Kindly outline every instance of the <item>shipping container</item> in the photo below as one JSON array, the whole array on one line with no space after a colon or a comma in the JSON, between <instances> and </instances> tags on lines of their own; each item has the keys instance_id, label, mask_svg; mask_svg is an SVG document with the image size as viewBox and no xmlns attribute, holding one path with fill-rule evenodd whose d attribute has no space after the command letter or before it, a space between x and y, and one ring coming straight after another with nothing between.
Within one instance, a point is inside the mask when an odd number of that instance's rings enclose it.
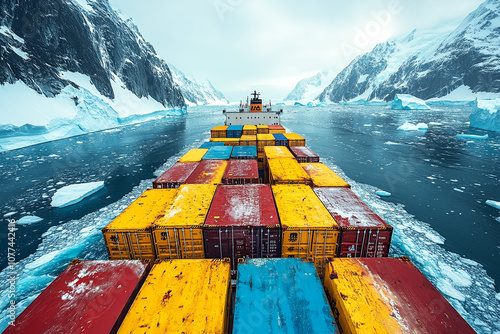
<instances>
[{"instance_id":1,"label":"shipping container","mask_svg":"<svg viewBox=\"0 0 500 334\"><path fill-rule=\"evenodd\" d=\"M212 142L208 141L210 142L206 142L202 144L199 148L201 149L205 148L207 149L214 146L224 146L224 142Z\"/></svg>"},{"instance_id":2,"label":"shipping container","mask_svg":"<svg viewBox=\"0 0 500 334\"><path fill-rule=\"evenodd\" d=\"M216 192L205 222L204 229L205 248L207 258L230 258L233 270L236 270L236 264L239 258L264 258L280 256L280 236L281 232L276 208L270 186L262 184L252 184L240 186L228 185L219 186Z\"/></svg>"},{"instance_id":3,"label":"shipping container","mask_svg":"<svg viewBox=\"0 0 500 334\"><path fill-rule=\"evenodd\" d=\"M15 323L7 328L3 333L41 334L46 333L116 333L147 275L149 263L148 261L84 261L74 260L33 302L15 319Z\"/></svg>"},{"instance_id":4,"label":"shipping container","mask_svg":"<svg viewBox=\"0 0 500 334\"><path fill-rule=\"evenodd\" d=\"M226 134L228 127L229 126L217 126L212 129L211 130L211 138L223 138L227 137Z\"/></svg>"},{"instance_id":5,"label":"shipping container","mask_svg":"<svg viewBox=\"0 0 500 334\"><path fill-rule=\"evenodd\" d=\"M312 258L315 262L318 273L322 276L324 272L327 258L336 256L337 252L339 236L339 227L335 221L310 187L303 185L274 185L272 188L282 228L282 257L287 258Z\"/></svg>"},{"instance_id":6,"label":"shipping container","mask_svg":"<svg viewBox=\"0 0 500 334\"><path fill-rule=\"evenodd\" d=\"M233 334L264 333L338 333L334 318L329 306L321 283L312 263L308 263L298 259L250 259L239 264L233 327Z\"/></svg>"},{"instance_id":7,"label":"shipping container","mask_svg":"<svg viewBox=\"0 0 500 334\"><path fill-rule=\"evenodd\" d=\"M275 144L275 140L273 135L271 134L258 134L257 137L257 144L258 152L264 152L264 147L267 146L274 146Z\"/></svg>"},{"instance_id":8,"label":"shipping container","mask_svg":"<svg viewBox=\"0 0 500 334\"><path fill-rule=\"evenodd\" d=\"M191 174L186 181L186 184L220 184L225 170L227 165L227 161L223 160L202 160Z\"/></svg>"},{"instance_id":9,"label":"shipping container","mask_svg":"<svg viewBox=\"0 0 500 334\"><path fill-rule=\"evenodd\" d=\"M257 125L257 134L269 134L269 126L267 125Z\"/></svg>"},{"instance_id":10,"label":"shipping container","mask_svg":"<svg viewBox=\"0 0 500 334\"><path fill-rule=\"evenodd\" d=\"M346 334L395 333L420 333L437 334L476 333L440 293L410 261L406 256L401 258L335 258L328 264L324 283L328 298L331 303L341 331Z\"/></svg>"},{"instance_id":11,"label":"shipping container","mask_svg":"<svg viewBox=\"0 0 500 334\"><path fill-rule=\"evenodd\" d=\"M243 130L243 135L257 135L257 126L253 125L244 125Z\"/></svg>"},{"instance_id":12,"label":"shipping container","mask_svg":"<svg viewBox=\"0 0 500 334\"><path fill-rule=\"evenodd\" d=\"M291 158L286 159L270 159L266 160L269 168L268 171L269 182L272 184L311 184L311 178L304 170L296 160Z\"/></svg>"},{"instance_id":13,"label":"shipping container","mask_svg":"<svg viewBox=\"0 0 500 334\"><path fill-rule=\"evenodd\" d=\"M303 146L295 146L293 147L289 147L291 152L299 163L316 163L320 160L318 155L317 155L313 152L307 147Z\"/></svg>"},{"instance_id":14,"label":"shipping container","mask_svg":"<svg viewBox=\"0 0 500 334\"><path fill-rule=\"evenodd\" d=\"M282 134L286 132L282 125L269 125L269 133L271 134L275 134L282 133Z\"/></svg>"},{"instance_id":15,"label":"shipping container","mask_svg":"<svg viewBox=\"0 0 500 334\"><path fill-rule=\"evenodd\" d=\"M255 135L242 135L242 136L240 139L240 145L243 146L257 146L257 136Z\"/></svg>"},{"instance_id":16,"label":"shipping container","mask_svg":"<svg viewBox=\"0 0 500 334\"><path fill-rule=\"evenodd\" d=\"M263 170L265 166L265 153L263 152L259 152L259 150L257 154L258 160L258 166L259 170Z\"/></svg>"},{"instance_id":17,"label":"shipping container","mask_svg":"<svg viewBox=\"0 0 500 334\"><path fill-rule=\"evenodd\" d=\"M213 142L223 142L225 146L239 146L240 140L239 138L211 138L210 141Z\"/></svg>"},{"instance_id":18,"label":"shipping container","mask_svg":"<svg viewBox=\"0 0 500 334\"><path fill-rule=\"evenodd\" d=\"M179 187L178 194L169 210L165 210L162 214L158 215L154 223L153 230L154 243L157 257L161 259L192 258L205 258L202 227L211 204L217 186L209 184L186 184Z\"/></svg>"},{"instance_id":19,"label":"shipping container","mask_svg":"<svg viewBox=\"0 0 500 334\"><path fill-rule=\"evenodd\" d=\"M201 160L208 150L209 149L191 149L191 150L187 152L184 156L179 159L178 162L184 162L182 163L193 162L200 162Z\"/></svg>"},{"instance_id":20,"label":"shipping container","mask_svg":"<svg viewBox=\"0 0 500 334\"><path fill-rule=\"evenodd\" d=\"M235 146L233 149L231 156L231 159L257 159L257 147L255 146Z\"/></svg>"},{"instance_id":21,"label":"shipping container","mask_svg":"<svg viewBox=\"0 0 500 334\"><path fill-rule=\"evenodd\" d=\"M266 159L294 159L294 157L290 151L287 147L279 146L266 146L265 148L264 146L264 151Z\"/></svg>"},{"instance_id":22,"label":"shipping container","mask_svg":"<svg viewBox=\"0 0 500 334\"><path fill-rule=\"evenodd\" d=\"M228 161L228 164L222 179L222 183L227 185L234 184L250 184L259 183L258 164L256 159L250 160L238 160L232 159Z\"/></svg>"},{"instance_id":23,"label":"shipping container","mask_svg":"<svg viewBox=\"0 0 500 334\"><path fill-rule=\"evenodd\" d=\"M289 147L300 146L304 146L306 145L305 140L305 138L295 133L285 133L284 135L288 140L289 141L288 143Z\"/></svg>"},{"instance_id":24,"label":"shipping container","mask_svg":"<svg viewBox=\"0 0 500 334\"><path fill-rule=\"evenodd\" d=\"M234 148L231 146L216 146L209 148L207 152L202 159L203 160L225 160L230 159L232 150Z\"/></svg>"},{"instance_id":25,"label":"shipping container","mask_svg":"<svg viewBox=\"0 0 500 334\"><path fill-rule=\"evenodd\" d=\"M275 133L273 135L275 139L276 146L283 146L288 147L288 140L284 135L283 133Z\"/></svg>"},{"instance_id":26,"label":"shipping container","mask_svg":"<svg viewBox=\"0 0 500 334\"><path fill-rule=\"evenodd\" d=\"M332 170L328 167L322 163L302 163L300 164L305 171L310 177L312 181L313 186L318 187L345 187L350 188L350 185L339 176Z\"/></svg>"},{"instance_id":27,"label":"shipping container","mask_svg":"<svg viewBox=\"0 0 500 334\"><path fill-rule=\"evenodd\" d=\"M389 253L393 227L387 224L358 197L357 197L351 189L339 187L321 187L313 190L340 227L339 257L387 257Z\"/></svg>"},{"instance_id":28,"label":"shipping container","mask_svg":"<svg viewBox=\"0 0 500 334\"><path fill-rule=\"evenodd\" d=\"M216 260L170 260L156 263L152 269L129 310L118 332L122 334L138 333L227 333L230 309L231 293L230 264L226 261Z\"/></svg>"},{"instance_id":29,"label":"shipping container","mask_svg":"<svg viewBox=\"0 0 500 334\"><path fill-rule=\"evenodd\" d=\"M170 208L177 194L177 189L148 189L140 197L130 204L127 208L102 230L109 257L111 260L124 259L149 259L154 260L156 256L154 248L152 233L152 226L157 216Z\"/></svg>"},{"instance_id":30,"label":"shipping container","mask_svg":"<svg viewBox=\"0 0 500 334\"><path fill-rule=\"evenodd\" d=\"M227 138L240 138L243 134L243 125L230 125L227 129Z\"/></svg>"},{"instance_id":31,"label":"shipping container","mask_svg":"<svg viewBox=\"0 0 500 334\"><path fill-rule=\"evenodd\" d=\"M178 188L180 185L185 183L187 179L195 169L199 163L195 162L191 163L184 163L178 162L173 165L159 177L153 182L153 188L157 189Z\"/></svg>"}]
</instances>

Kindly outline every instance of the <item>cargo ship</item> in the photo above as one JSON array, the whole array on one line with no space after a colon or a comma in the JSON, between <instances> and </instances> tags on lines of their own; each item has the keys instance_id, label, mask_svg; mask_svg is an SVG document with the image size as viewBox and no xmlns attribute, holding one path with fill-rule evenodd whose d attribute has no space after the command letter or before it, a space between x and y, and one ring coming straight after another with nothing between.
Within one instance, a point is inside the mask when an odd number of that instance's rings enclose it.
<instances>
[{"instance_id":1,"label":"cargo ship","mask_svg":"<svg viewBox=\"0 0 500 334\"><path fill-rule=\"evenodd\" d=\"M350 189L350 185L321 161L320 157L307 147L304 136L287 132L280 122L282 110L273 111L270 103L264 106L258 92L254 91L252 98L235 111L222 111L226 117L225 125L213 127L210 140L189 151L152 183L152 188L147 190L102 230L109 261L75 260L23 311L5 333L239 333L476 333L471 327L407 257L390 258L389 253L393 229L373 211Z\"/></svg>"}]
</instances>

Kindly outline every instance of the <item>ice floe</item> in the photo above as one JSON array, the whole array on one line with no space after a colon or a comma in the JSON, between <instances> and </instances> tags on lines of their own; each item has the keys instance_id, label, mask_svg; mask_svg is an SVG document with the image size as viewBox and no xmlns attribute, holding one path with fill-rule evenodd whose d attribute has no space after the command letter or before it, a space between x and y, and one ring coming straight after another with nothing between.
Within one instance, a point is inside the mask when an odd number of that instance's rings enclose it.
<instances>
[{"instance_id":1,"label":"ice floe","mask_svg":"<svg viewBox=\"0 0 500 334\"><path fill-rule=\"evenodd\" d=\"M26 225L36 223L41 221L44 219L37 216L24 216L16 222L16 224L21 225Z\"/></svg>"},{"instance_id":2,"label":"ice floe","mask_svg":"<svg viewBox=\"0 0 500 334\"><path fill-rule=\"evenodd\" d=\"M54 207L64 207L72 205L79 202L85 198L93 194L99 190L104 187L104 181L99 181L97 182L93 182L77 184L69 185L61 188L56 191L53 195L51 205Z\"/></svg>"}]
</instances>

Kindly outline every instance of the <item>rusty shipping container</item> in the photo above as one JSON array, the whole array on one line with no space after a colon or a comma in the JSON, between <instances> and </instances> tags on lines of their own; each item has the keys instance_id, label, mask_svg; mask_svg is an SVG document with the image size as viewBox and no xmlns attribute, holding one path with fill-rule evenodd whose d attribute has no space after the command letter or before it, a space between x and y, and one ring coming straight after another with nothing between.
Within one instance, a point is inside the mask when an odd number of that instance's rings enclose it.
<instances>
[{"instance_id":1,"label":"rusty shipping container","mask_svg":"<svg viewBox=\"0 0 500 334\"><path fill-rule=\"evenodd\" d=\"M239 258L264 258L280 256L280 237L281 231L278 216L270 186L261 184L253 184L251 185L236 186L224 185L218 187L204 225L205 250L207 258L231 258L232 268L236 270L236 264Z\"/></svg>"},{"instance_id":2,"label":"rusty shipping container","mask_svg":"<svg viewBox=\"0 0 500 334\"><path fill-rule=\"evenodd\" d=\"M228 164L222 179L222 183L227 185L236 184L250 184L259 183L258 164L256 159L250 160L240 160L232 159L228 161Z\"/></svg>"},{"instance_id":3,"label":"rusty shipping container","mask_svg":"<svg viewBox=\"0 0 500 334\"><path fill-rule=\"evenodd\" d=\"M223 175L227 165L227 161L223 160L202 160L191 174L186 181L186 184L220 184L222 180Z\"/></svg>"},{"instance_id":4,"label":"rusty shipping container","mask_svg":"<svg viewBox=\"0 0 500 334\"><path fill-rule=\"evenodd\" d=\"M217 126L213 128L211 130L211 138L225 138L228 126Z\"/></svg>"},{"instance_id":5,"label":"rusty shipping container","mask_svg":"<svg viewBox=\"0 0 500 334\"><path fill-rule=\"evenodd\" d=\"M41 334L50 333L116 333L147 275L149 265L148 261L131 260L121 261L83 261L75 260L16 318L14 326L9 326L3 333Z\"/></svg>"},{"instance_id":6,"label":"rusty shipping container","mask_svg":"<svg viewBox=\"0 0 500 334\"><path fill-rule=\"evenodd\" d=\"M200 164L196 162L188 163L182 163L178 162L173 165L159 177L153 182L153 188L158 189L178 188L180 185L185 183L187 179L196 168Z\"/></svg>"},{"instance_id":7,"label":"rusty shipping container","mask_svg":"<svg viewBox=\"0 0 500 334\"><path fill-rule=\"evenodd\" d=\"M320 158L306 146L296 146L292 147L289 148L291 152L299 163L315 163L319 162Z\"/></svg>"},{"instance_id":8,"label":"rusty shipping container","mask_svg":"<svg viewBox=\"0 0 500 334\"><path fill-rule=\"evenodd\" d=\"M476 333L444 297L407 258L335 258L328 264L324 284L328 297L340 326L341 332L347 334L397 333L460 334Z\"/></svg>"},{"instance_id":9,"label":"rusty shipping container","mask_svg":"<svg viewBox=\"0 0 500 334\"><path fill-rule=\"evenodd\" d=\"M340 227L339 257L387 257L389 252L393 228L387 224L358 197L349 188L335 187L321 187L313 190Z\"/></svg>"}]
</instances>

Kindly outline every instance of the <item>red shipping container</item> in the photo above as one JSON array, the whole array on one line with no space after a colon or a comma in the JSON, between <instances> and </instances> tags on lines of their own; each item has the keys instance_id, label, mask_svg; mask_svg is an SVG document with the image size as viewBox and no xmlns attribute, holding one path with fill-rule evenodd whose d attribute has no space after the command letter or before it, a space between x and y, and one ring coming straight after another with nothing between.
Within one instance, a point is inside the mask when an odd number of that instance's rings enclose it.
<instances>
[{"instance_id":1,"label":"red shipping container","mask_svg":"<svg viewBox=\"0 0 500 334\"><path fill-rule=\"evenodd\" d=\"M281 231L276 207L270 186L262 184L251 184L247 185L222 185L218 187L204 225L205 252L207 258L231 258L232 268L236 270L236 264L239 258L273 258L280 257L280 241Z\"/></svg>"},{"instance_id":2,"label":"red shipping container","mask_svg":"<svg viewBox=\"0 0 500 334\"><path fill-rule=\"evenodd\" d=\"M223 176L222 183L227 185L236 184L249 184L258 183L259 179L258 168L258 164L256 159L248 160L237 160L233 159L228 161L228 165Z\"/></svg>"},{"instance_id":3,"label":"red shipping container","mask_svg":"<svg viewBox=\"0 0 500 334\"><path fill-rule=\"evenodd\" d=\"M303 146L294 146L289 148L292 153L296 159L299 163L319 162L319 156L313 152L307 147Z\"/></svg>"},{"instance_id":4,"label":"red shipping container","mask_svg":"<svg viewBox=\"0 0 500 334\"><path fill-rule=\"evenodd\" d=\"M181 185L185 183L187 179L197 167L199 163L195 162L189 163L178 162L173 165L165 172L153 182L153 189L177 188Z\"/></svg>"},{"instance_id":5,"label":"red shipping container","mask_svg":"<svg viewBox=\"0 0 500 334\"><path fill-rule=\"evenodd\" d=\"M147 275L149 271L149 262L136 260L118 261L83 261L75 260L15 319L15 326L9 326L3 333L27 333L31 334L54 333L116 333Z\"/></svg>"},{"instance_id":6,"label":"red shipping container","mask_svg":"<svg viewBox=\"0 0 500 334\"><path fill-rule=\"evenodd\" d=\"M314 188L313 190L325 206L340 227L341 228L339 246L339 257L387 257L389 252L393 227L387 224L375 213L358 197L354 193L351 189L342 187L325 187L323 188Z\"/></svg>"},{"instance_id":7,"label":"red shipping container","mask_svg":"<svg viewBox=\"0 0 500 334\"><path fill-rule=\"evenodd\" d=\"M202 160L191 174L186 181L186 184L220 184L225 170L227 166L227 160Z\"/></svg>"}]
</instances>

